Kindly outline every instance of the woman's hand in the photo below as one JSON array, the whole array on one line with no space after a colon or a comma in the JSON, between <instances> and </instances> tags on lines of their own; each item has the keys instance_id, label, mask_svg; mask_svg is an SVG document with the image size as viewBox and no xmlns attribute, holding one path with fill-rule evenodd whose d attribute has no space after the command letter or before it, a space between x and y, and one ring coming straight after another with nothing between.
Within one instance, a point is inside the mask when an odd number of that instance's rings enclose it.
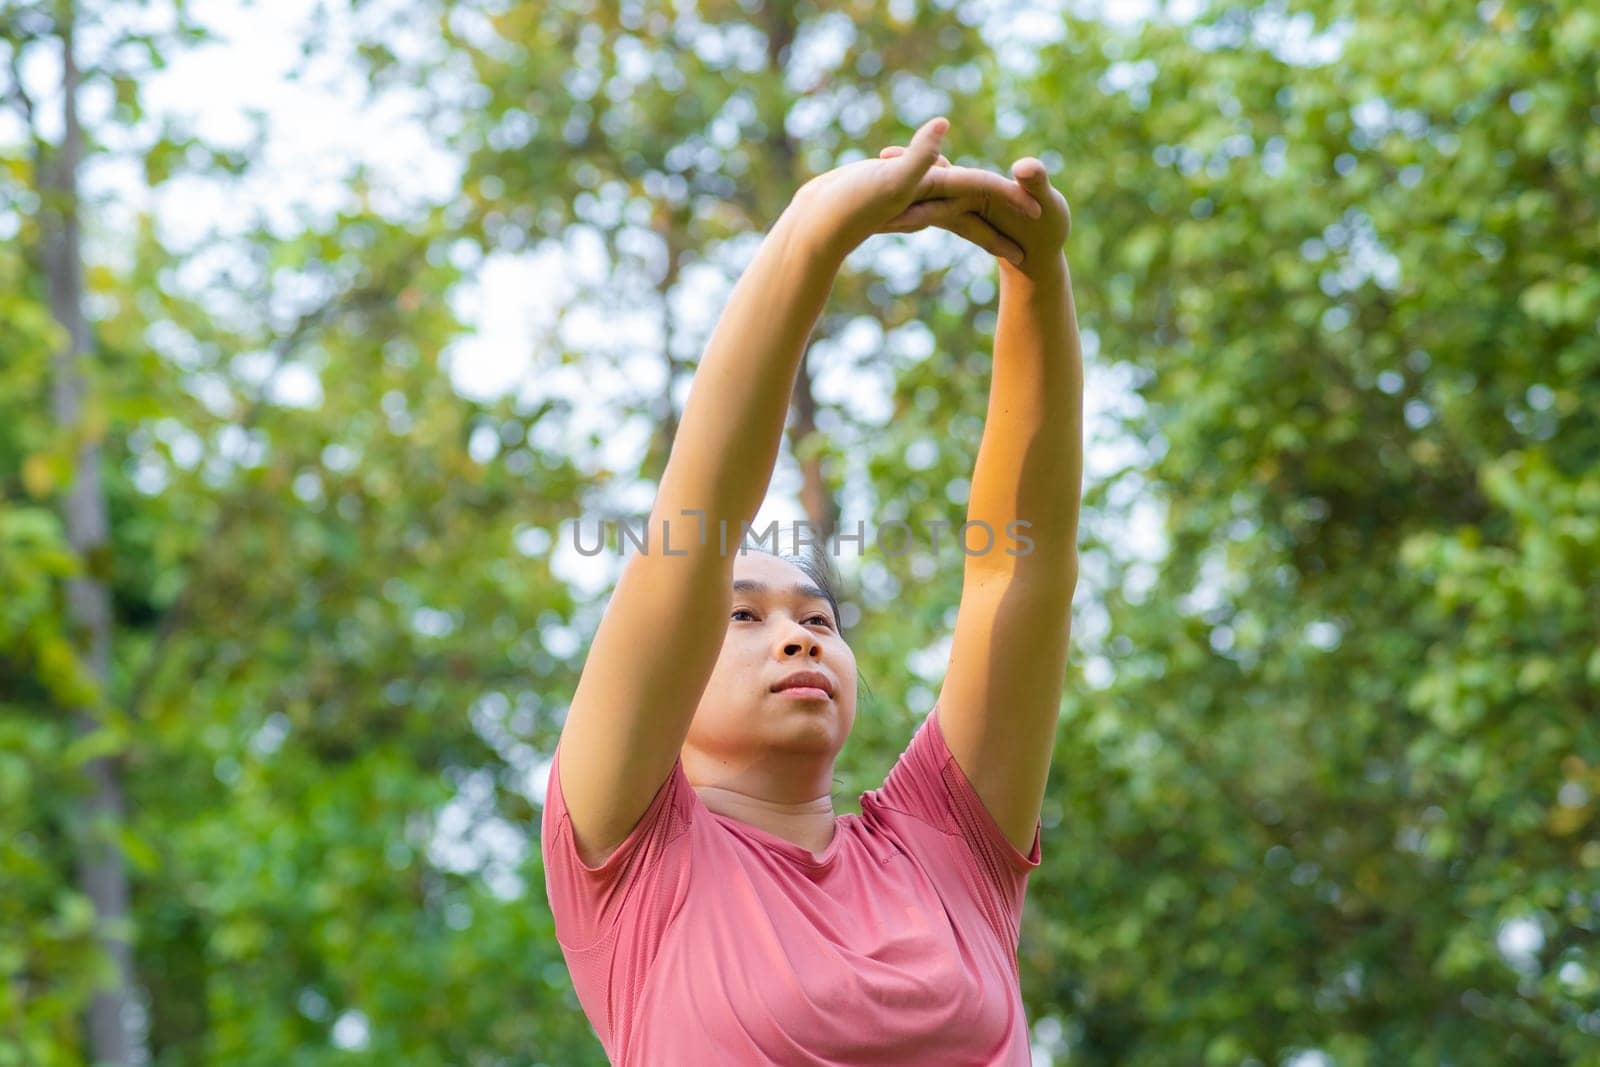
<instances>
[{"instance_id":1,"label":"woman's hand","mask_svg":"<svg viewBox=\"0 0 1600 1067\"><path fill-rule=\"evenodd\" d=\"M1042 209L1027 189L997 174L970 168L938 165L940 142L950 123L940 115L918 128L909 145L875 159L859 160L828 171L811 179L796 192L793 203L806 230L842 259L869 237L878 233L911 232L960 213L993 211L997 201L1006 201L1006 215L1023 219ZM1002 258L1023 251L994 232L987 233L965 222L970 238ZM907 223L906 212L921 201L937 206L923 209Z\"/></svg>"},{"instance_id":2,"label":"woman's hand","mask_svg":"<svg viewBox=\"0 0 1600 1067\"><path fill-rule=\"evenodd\" d=\"M1036 277L1044 270L1058 268L1064 259L1063 246L1071 231L1070 209L1064 196L1050 184L1044 164L1035 157L1024 157L1012 165L1013 182L1005 183L1018 191L1023 191L1040 209L1039 214L1025 214L1015 208L1016 197L1008 195L948 201L930 200L916 202L887 226L896 232L907 232L932 225L951 231L989 250L1026 275ZM879 158L902 158L908 150L900 145L883 148ZM1021 262L996 250L997 246L1016 249L1022 252ZM969 170L954 167L941 155L934 166L955 171Z\"/></svg>"},{"instance_id":3,"label":"woman's hand","mask_svg":"<svg viewBox=\"0 0 1600 1067\"><path fill-rule=\"evenodd\" d=\"M993 196L989 190L951 197L919 200L886 225L881 232L910 233L935 225L956 234L1017 267L1021 267L1025 257L1024 249L1015 241L997 229L986 218ZM894 146L880 152L880 158L894 158L903 154L905 148ZM952 168L948 159L940 154L935 166L966 172L971 168ZM1031 206L1035 214L1043 213L1030 195ZM982 171L971 171L975 174L988 174Z\"/></svg>"}]
</instances>

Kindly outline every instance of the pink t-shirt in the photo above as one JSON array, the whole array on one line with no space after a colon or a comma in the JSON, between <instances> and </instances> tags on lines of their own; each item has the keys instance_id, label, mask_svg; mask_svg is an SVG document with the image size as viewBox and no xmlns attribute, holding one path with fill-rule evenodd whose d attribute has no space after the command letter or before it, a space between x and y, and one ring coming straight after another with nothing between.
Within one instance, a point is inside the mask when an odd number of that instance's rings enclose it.
<instances>
[{"instance_id":1,"label":"pink t-shirt","mask_svg":"<svg viewBox=\"0 0 1600 1067\"><path fill-rule=\"evenodd\" d=\"M680 759L633 831L598 868L580 859L558 780L559 744L553 758L540 829L546 886L557 935L581 1004L610 1060L619 1067L702 1067L706 1064L860 1065L871 1064L1026 1067L1031 1059L1016 956L1027 877L1040 862L1039 825L1025 857L1005 836L945 746L934 706L879 788L861 794L861 814L836 815L835 836L822 855L706 807L685 776Z\"/></svg>"}]
</instances>

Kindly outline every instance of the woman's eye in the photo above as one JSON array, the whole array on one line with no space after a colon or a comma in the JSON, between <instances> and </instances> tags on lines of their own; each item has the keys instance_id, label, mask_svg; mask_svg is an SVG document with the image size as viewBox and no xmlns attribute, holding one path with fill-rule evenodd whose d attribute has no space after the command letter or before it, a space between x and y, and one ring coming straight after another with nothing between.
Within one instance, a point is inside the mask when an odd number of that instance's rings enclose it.
<instances>
[{"instance_id":1,"label":"woman's eye","mask_svg":"<svg viewBox=\"0 0 1600 1067\"><path fill-rule=\"evenodd\" d=\"M824 615L818 614L807 618L806 622L819 622L825 626L831 628L832 624L830 618ZM737 618L742 615L749 616L753 618L754 614L750 609L744 609L734 609L731 613L730 618Z\"/></svg>"}]
</instances>

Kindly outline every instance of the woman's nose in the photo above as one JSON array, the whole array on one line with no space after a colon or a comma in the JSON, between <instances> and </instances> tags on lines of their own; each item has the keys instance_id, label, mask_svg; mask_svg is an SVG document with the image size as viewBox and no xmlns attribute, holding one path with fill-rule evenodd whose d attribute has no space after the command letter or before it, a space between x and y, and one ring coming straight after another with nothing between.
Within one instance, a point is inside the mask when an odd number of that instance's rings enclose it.
<instances>
[{"instance_id":1,"label":"woman's nose","mask_svg":"<svg viewBox=\"0 0 1600 1067\"><path fill-rule=\"evenodd\" d=\"M814 656L820 652L820 643L816 636L807 630L797 622L789 624L787 631L780 639L780 646L785 656L793 655L799 652Z\"/></svg>"}]
</instances>

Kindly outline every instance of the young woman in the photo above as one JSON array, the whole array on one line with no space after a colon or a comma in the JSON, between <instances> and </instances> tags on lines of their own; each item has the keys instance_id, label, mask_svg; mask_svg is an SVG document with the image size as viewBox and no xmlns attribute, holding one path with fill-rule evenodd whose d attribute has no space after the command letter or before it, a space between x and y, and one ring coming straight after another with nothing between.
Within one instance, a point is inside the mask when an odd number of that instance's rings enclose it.
<instances>
[{"instance_id":1,"label":"young woman","mask_svg":"<svg viewBox=\"0 0 1600 1067\"><path fill-rule=\"evenodd\" d=\"M1027 876L1040 862L1039 822L1067 653L1081 483L1081 359L1063 244L1071 226L1066 202L1031 156L1013 165L1013 178L948 164L938 149L949 122L936 117L908 143L817 176L798 191L740 279L706 347L650 517L652 548L629 557L595 636L554 755L541 825L546 884L559 941L582 1006L612 1062L624 1065L807 1064L1027 1065L1031 1056L1015 955ZM937 701L878 789L862 794L860 816L832 812L831 771L855 719L857 669L823 570L768 553L738 550L771 477L798 361L844 257L872 233L913 231L931 224L959 233L998 256L1002 282L988 418L972 481L968 517L1000 534L1022 521L1032 550L981 549L982 533L969 536L951 661Z\"/></svg>"}]
</instances>

